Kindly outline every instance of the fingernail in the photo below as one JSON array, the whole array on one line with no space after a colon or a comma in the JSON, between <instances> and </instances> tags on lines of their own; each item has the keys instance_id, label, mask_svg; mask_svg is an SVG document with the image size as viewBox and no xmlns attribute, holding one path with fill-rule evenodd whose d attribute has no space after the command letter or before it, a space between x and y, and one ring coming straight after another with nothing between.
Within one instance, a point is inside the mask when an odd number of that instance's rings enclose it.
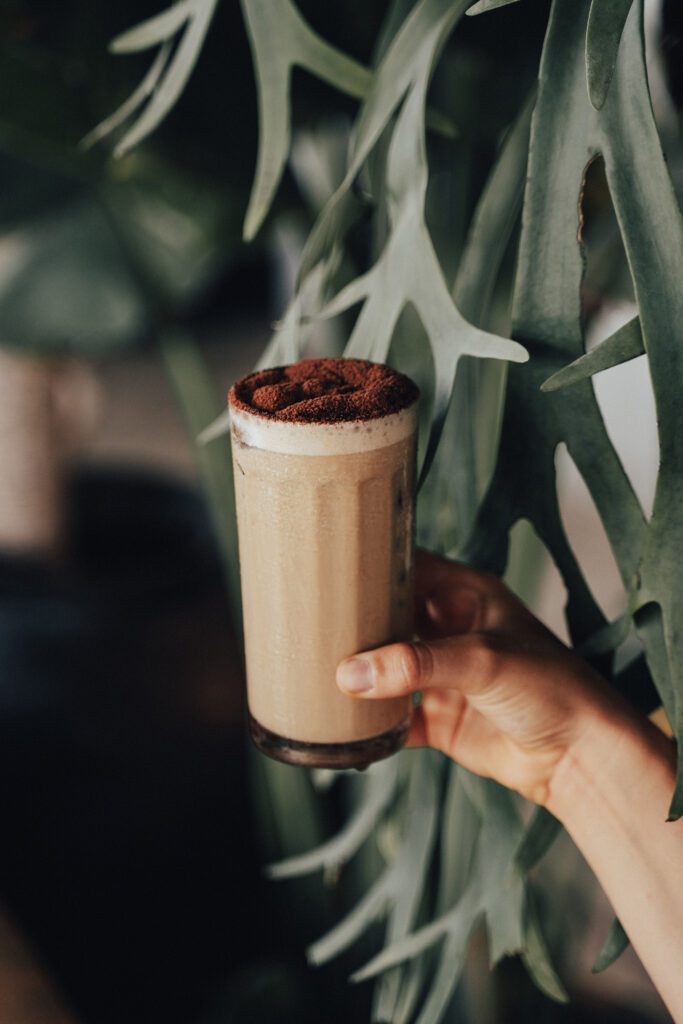
<instances>
[{"instance_id":1,"label":"fingernail","mask_svg":"<svg viewBox=\"0 0 683 1024\"><path fill-rule=\"evenodd\" d=\"M455 633L463 633L473 630L478 625L482 604L482 596L480 592L470 587L461 587L455 590L449 587L434 592L425 600L425 605L428 616L436 624L447 628Z\"/></svg>"},{"instance_id":2,"label":"fingernail","mask_svg":"<svg viewBox=\"0 0 683 1024\"><path fill-rule=\"evenodd\" d=\"M364 658L354 657L341 663L337 671L337 683L346 693L357 694L370 691L373 687L373 673L371 661Z\"/></svg>"}]
</instances>

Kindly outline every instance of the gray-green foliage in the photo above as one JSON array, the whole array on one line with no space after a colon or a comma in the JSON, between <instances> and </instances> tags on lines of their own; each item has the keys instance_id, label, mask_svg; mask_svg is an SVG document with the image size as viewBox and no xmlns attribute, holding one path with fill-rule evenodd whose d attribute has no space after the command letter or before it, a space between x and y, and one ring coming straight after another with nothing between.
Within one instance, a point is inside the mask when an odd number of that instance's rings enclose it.
<instances>
[{"instance_id":1,"label":"gray-green foliage","mask_svg":"<svg viewBox=\"0 0 683 1024\"><path fill-rule=\"evenodd\" d=\"M614 73L621 37L633 0L592 0L588 20L586 35L586 66L589 97L593 106L598 110L602 108Z\"/></svg>"},{"instance_id":2,"label":"gray-green foliage","mask_svg":"<svg viewBox=\"0 0 683 1024\"><path fill-rule=\"evenodd\" d=\"M510 4L518 2L518 0L478 0L478 2L468 9L466 13L471 16L475 16Z\"/></svg>"},{"instance_id":3,"label":"gray-green foliage","mask_svg":"<svg viewBox=\"0 0 683 1024\"><path fill-rule=\"evenodd\" d=\"M559 567L568 590L567 619L575 642L581 643L605 624L567 540L560 517L555 480L554 453L559 443L565 442L593 496L611 543L652 673L667 711L680 737L682 681L675 623L680 621L679 588L674 578L680 514L675 388L681 380L676 330L680 293L675 283L683 258L680 211L667 175L649 100L644 62L641 7L636 4L624 28L612 86L596 113L587 93L584 58L588 5L555 0L540 71L539 97L535 109L513 311L513 335L532 353L529 366L510 368L499 458L492 483L480 507L474 532L462 549L470 559L500 571L505 568L509 530L520 517L531 521ZM607 341L586 370L596 372L639 353L641 341L648 353L660 418L661 466L652 520L648 525L605 430L590 382L575 376L572 391L546 395L539 388L545 380L584 353L580 298L583 269L579 244L580 196L587 162L602 153L639 301L639 322ZM537 814L524 841L526 848L543 847L556 831L555 822ZM540 950L528 932L517 936L517 948ZM624 944L613 941L601 961L618 953ZM681 813L679 784L672 806L672 816ZM563 110L563 131L557 131L557 110ZM469 888L468 914L477 905ZM516 945L508 941L499 947L507 952ZM393 963L387 950L381 964ZM441 933L432 924L429 938ZM495 892L492 875L485 885ZM537 858L527 856L525 867Z\"/></svg>"},{"instance_id":4,"label":"gray-green foliage","mask_svg":"<svg viewBox=\"0 0 683 1024\"><path fill-rule=\"evenodd\" d=\"M645 351L639 319L634 317L591 351L580 356L572 363L560 370L542 384L541 391L554 391L582 380L586 380L597 373L642 355Z\"/></svg>"},{"instance_id":5,"label":"gray-green foliage","mask_svg":"<svg viewBox=\"0 0 683 1024\"><path fill-rule=\"evenodd\" d=\"M604 970L614 962L628 946L629 942L628 938L619 920L615 919L612 924L593 966L593 973L599 973Z\"/></svg>"},{"instance_id":6,"label":"gray-green foliage","mask_svg":"<svg viewBox=\"0 0 683 1024\"><path fill-rule=\"evenodd\" d=\"M537 85L503 140L489 182L479 198L453 283L444 274L424 214L429 179L425 130L427 88L444 47L464 13L493 12L514 0L482 0L467 12L467 0L419 0L392 21L375 67L365 70L314 35L290 0L242 0L258 81L261 127L257 173L244 231L250 237L263 221L283 170L290 134L289 79L295 63L361 99L346 174L314 225L303 255L298 287L265 358L270 363L298 357L313 321L361 306L346 351L352 355L389 359L407 306L420 318L411 357L433 380L422 476L421 533L435 545L502 574L507 564L510 530L527 519L551 555L567 587L567 620L572 639L610 675L610 658L633 622L645 653L612 680L646 687L652 678L679 740L683 739L683 589L676 559L683 546L683 459L678 400L683 379L683 227L652 113L645 67L641 0L553 0ZM385 948L354 975L356 981L378 976L373 1019L437 1024L449 1005L473 927L485 922L492 961L519 951L538 986L557 1000L566 996L548 955L528 874L556 837L560 824L539 808L524 827L513 796L491 781L477 779L428 752L412 752L367 773L364 797L343 833L319 849L280 864L275 875L338 868L384 823L399 823L394 852L355 909L309 951L317 964L348 948L377 919L386 919ZM638 303L638 317L586 356L580 292L584 269L581 249L582 197L587 165L602 155ZM649 361L660 430L660 468L652 516L648 522L605 429L589 377L645 352ZM565 534L557 496L555 453L564 443L594 499L621 574L628 612L614 624L607 623ZM496 468L483 496L477 453L478 396L487 369L480 359L509 360ZM509 340L491 331L492 294L523 201ZM378 244L369 267L350 281L340 281L339 270L350 232L369 205L375 219ZM627 939L616 921L595 966L601 970L624 949ZM670 815L683 814L683 777L679 776ZM175 32L182 23L170 16L166 27Z\"/></svg>"},{"instance_id":7,"label":"gray-green foliage","mask_svg":"<svg viewBox=\"0 0 683 1024\"><path fill-rule=\"evenodd\" d=\"M116 154L121 156L141 141L157 127L172 108L183 90L195 66L218 0L180 0L176 4L156 16L125 32L112 41L110 48L114 53L129 54L147 50L155 46L160 47L147 74L138 87L117 111L90 132L83 141L84 146L91 145L118 128L140 111L139 116L116 146Z\"/></svg>"}]
</instances>

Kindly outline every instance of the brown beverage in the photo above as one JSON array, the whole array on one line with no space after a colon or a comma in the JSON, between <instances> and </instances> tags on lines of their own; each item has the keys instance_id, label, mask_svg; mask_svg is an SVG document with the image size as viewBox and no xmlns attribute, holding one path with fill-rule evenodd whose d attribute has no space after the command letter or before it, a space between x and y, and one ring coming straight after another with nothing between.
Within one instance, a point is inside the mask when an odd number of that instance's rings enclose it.
<instances>
[{"instance_id":1,"label":"brown beverage","mask_svg":"<svg viewBox=\"0 0 683 1024\"><path fill-rule=\"evenodd\" d=\"M231 430L238 524L251 737L262 751L284 762L331 768L361 767L392 753L405 742L410 718L409 698L370 702L341 694L334 681L340 659L371 647L411 637L414 494L418 389L409 379L382 365L359 360L318 359L255 373L236 383L230 391Z\"/></svg>"}]
</instances>

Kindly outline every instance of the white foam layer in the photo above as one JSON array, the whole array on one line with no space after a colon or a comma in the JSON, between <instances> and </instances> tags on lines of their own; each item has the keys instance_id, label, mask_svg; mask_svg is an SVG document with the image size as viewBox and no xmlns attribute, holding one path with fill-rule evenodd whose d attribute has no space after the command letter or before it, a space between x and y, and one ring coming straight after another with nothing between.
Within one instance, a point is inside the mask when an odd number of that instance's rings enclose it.
<instances>
[{"instance_id":1,"label":"white foam layer","mask_svg":"<svg viewBox=\"0 0 683 1024\"><path fill-rule=\"evenodd\" d=\"M294 422L269 419L230 406L231 433L242 444L276 453L321 456L364 452L398 443L413 434L417 428L417 402L411 406L386 416L368 420L345 421L336 423Z\"/></svg>"}]
</instances>

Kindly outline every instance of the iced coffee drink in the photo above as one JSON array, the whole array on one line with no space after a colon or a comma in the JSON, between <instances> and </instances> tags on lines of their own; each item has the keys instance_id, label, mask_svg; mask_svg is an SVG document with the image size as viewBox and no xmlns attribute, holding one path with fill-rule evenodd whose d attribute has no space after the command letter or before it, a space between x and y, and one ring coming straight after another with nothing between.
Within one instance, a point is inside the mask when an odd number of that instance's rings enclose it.
<instances>
[{"instance_id":1,"label":"iced coffee drink","mask_svg":"<svg viewBox=\"0 0 683 1024\"><path fill-rule=\"evenodd\" d=\"M334 768L361 767L395 752L405 740L410 718L409 698L367 702L340 693L334 679L339 661L354 653L411 636L414 496L418 389L408 378L383 365L352 359L307 359L290 366L260 371L237 382L230 391L231 433L238 522L250 728L256 746L274 758L291 763Z\"/></svg>"}]
</instances>

